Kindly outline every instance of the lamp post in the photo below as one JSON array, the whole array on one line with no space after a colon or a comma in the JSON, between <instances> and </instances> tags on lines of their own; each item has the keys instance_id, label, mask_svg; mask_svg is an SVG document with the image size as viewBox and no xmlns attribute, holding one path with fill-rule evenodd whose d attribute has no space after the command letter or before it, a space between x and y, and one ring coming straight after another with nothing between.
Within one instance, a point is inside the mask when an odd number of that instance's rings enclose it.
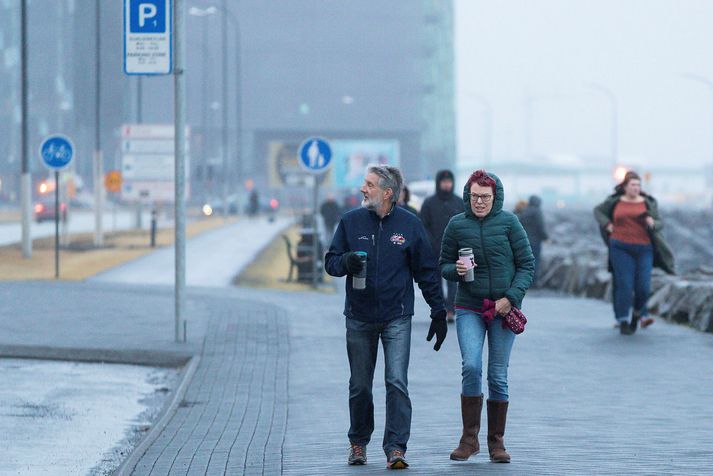
<instances>
[{"instance_id":1,"label":"lamp post","mask_svg":"<svg viewBox=\"0 0 713 476\"><path fill-rule=\"evenodd\" d=\"M219 12L222 13L221 39L222 49L222 100L223 104L222 117L223 126L222 133L222 181L222 199L223 203L222 212L224 219L227 215L228 206L227 201L228 181L230 176L228 162L228 112L227 105L228 99L227 56L228 52L227 37L227 21L232 22L235 35L236 55L235 64L236 69L235 78L237 83L236 92L236 137L235 152L238 164L240 162L241 148L241 107L242 103L240 90L241 86L241 48L239 23L234 15L227 8L227 1L223 0L222 7L210 6L204 9L192 6L189 10L189 14L198 17L205 17L213 15Z\"/></svg>"},{"instance_id":2,"label":"lamp post","mask_svg":"<svg viewBox=\"0 0 713 476\"><path fill-rule=\"evenodd\" d=\"M20 13L21 53L21 135L20 143L21 169L21 212L22 234L22 252L23 258L32 258L32 242L30 234L31 212L31 197L32 199L30 166L28 152L29 132L28 123L29 119L28 90L28 61L27 20L27 0L22 0Z\"/></svg>"},{"instance_id":3,"label":"lamp post","mask_svg":"<svg viewBox=\"0 0 713 476\"><path fill-rule=\"evenodd\" d=\"M610 112L611 116L610 127L610 152L612 164L611 164L613 171L616 167L618 162L618 141L619 143L618 135L619 123L618 112L618 103L616 95L612 91L611 89L599 83L590 83L588 87L605 95L610 103Z\"/></svg>"},{"instance_id":4,"label":"lamp post","mask_svg":"<svg viewBox=\"0 0 713 476\"><path fill-rule=\"evenodd\" d=\"M682 78L690 80L695 81L706 86L711 94L711 99L713 100L713 85L713 80L698 74L692 73L685 73L680 75ZM711 131L711 138L713 141L713 128ZM713 143L711 152L713 156ZM713 168L713 160L711 165ZM713 107L711 111L713 114ZM713 102L712 100L712 106Z\"/></svg>"}]
</instances>

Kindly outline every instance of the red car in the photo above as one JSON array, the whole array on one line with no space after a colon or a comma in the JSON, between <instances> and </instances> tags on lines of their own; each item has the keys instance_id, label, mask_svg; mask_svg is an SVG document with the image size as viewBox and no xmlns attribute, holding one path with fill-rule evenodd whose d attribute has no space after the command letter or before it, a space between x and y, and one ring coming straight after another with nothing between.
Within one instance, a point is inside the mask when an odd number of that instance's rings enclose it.
<instances>
[{"instance_id":1,"label":"red car","mask_svg":"<svg viewBox=\"0 0 713 476\"><path fill-rule=\"evenodd\" d=\"M34 216L37 223L40 223L47 220L55 220L55 205L54 200L41 200L34 204ZM62 221L66 223L67 217L67 208L65 203L60 203L60 216Z\"/></svg>"}]
</instances>

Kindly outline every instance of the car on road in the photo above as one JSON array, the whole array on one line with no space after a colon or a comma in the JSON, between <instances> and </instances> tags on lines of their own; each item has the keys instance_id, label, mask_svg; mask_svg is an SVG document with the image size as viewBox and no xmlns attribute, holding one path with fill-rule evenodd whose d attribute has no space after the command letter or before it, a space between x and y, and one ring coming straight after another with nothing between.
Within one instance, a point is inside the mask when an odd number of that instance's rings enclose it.
<instances>
[{"instance_id":1,"label":"car on road","mask_svg":"<svg viewBox=\"0 0 713 476\"><path fill-rule=\"evenodd\" d=\"M53 199L42 198L36 202L33 208L35 221L38 223L55 219L55 203ZM60 218L63 222L67 222L67 208L66 203L62 202L60 204Z\"/></svg>"}]
</instances>

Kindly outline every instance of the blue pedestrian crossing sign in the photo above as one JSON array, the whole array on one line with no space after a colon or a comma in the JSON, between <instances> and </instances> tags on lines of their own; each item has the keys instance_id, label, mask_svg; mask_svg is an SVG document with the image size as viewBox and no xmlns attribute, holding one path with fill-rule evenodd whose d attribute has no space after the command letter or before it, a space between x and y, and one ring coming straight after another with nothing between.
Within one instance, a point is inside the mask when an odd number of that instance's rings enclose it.
<instances>
[{"instance_id":1,"label":"blue pedestrian crossing sign","mask_svg":"<svg viewBox=\"0 0 713 476\"><path fill-rule=\"evenodd\" d=\"M70 165L74 155L74 146L71 140L67 137L62 135L57 134L48 137L43 141L40 147L40 156L45 166L52 170L59 171Z\"/></svg>"},{"instance_id":2,"label":"blue pedestrian crossing sign","mask_svg":"<svg viewBox=\"0 0 713 476\"><path fill-rule=\"evenodd\" d=\"M312 137L303 142L299 149L299 164L308 172L314 174L321 174L327 171L331 165L332 153L332 149L327 141L318 137Z\"/></svg>"}]
</instances>

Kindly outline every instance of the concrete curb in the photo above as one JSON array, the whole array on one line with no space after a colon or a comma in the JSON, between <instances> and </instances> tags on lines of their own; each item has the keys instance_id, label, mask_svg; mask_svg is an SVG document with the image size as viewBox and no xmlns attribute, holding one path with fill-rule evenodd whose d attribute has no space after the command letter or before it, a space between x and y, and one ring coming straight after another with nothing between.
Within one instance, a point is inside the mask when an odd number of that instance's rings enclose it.
<instances>
[{"instance_id":1,"label":"concrete curb","mask_svg":"<svg viewBox=\"0 0 713 476\"><path fill-rule=\"evenodd\" d=\"M108 363L168 367L183 367L193 358L192 354L185 352L153 351L143 350L120 350L81 348L71 348L40 346L0 345L0 358L36 359L47 360Z\"/></svg>"},{"instance_id":2,"label":"concrete curb","mask_svg":"<svg viewBox=\"0 0 713 476\"><path fill-rule=\"evenodd\" d=\"M181 402L191 381L200 361L200 356L193 356L184 370L181 382L174 392L172 399L157 422L134 449L131 453L117 469L114 473L117 476L129 476L134 470L136 465L145 452L158 437L169 422L173 416Z\"/></svg>"}]
</instances>

